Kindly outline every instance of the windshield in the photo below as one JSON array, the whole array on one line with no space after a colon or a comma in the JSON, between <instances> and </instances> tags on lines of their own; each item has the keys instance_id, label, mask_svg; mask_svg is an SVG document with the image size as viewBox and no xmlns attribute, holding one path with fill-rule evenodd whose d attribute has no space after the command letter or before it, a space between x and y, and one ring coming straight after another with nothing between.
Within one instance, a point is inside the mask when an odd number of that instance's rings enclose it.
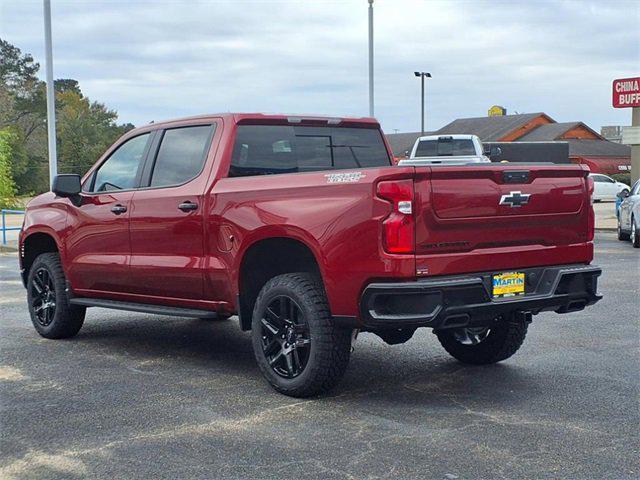
<instances>
[{"instance_id":1,"label":"windshield","mask_svg":"<svg viewBox=\"0 0 640 480\"><path fill-rule=\"evenodd\" d=\"M472 156L476 154L473 142L471 139L453 139L450 137L442 137L438 139L420 141L416 150L415 157L453 156Z\"/></svg>"}]
</instances>

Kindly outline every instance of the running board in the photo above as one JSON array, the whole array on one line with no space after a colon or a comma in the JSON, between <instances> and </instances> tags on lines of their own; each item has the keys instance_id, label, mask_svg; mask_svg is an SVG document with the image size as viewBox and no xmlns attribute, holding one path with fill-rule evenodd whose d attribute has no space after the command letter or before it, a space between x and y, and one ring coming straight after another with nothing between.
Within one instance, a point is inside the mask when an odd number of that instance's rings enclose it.
<instances>
[{"instance_id":1,"label":"running board","mask_svg":"<svg viewBox=\"0 0 640 480\"><path fill-rule=\"evenodd\" d=\"M92 298L74 298L70 299L70 304L90 307L97 307L121 310L171 316L201 318L216 318L217 314L211 311L205 310L165 306L152 304L146 304L111 300Z\"/></svg>"}]
</instances>

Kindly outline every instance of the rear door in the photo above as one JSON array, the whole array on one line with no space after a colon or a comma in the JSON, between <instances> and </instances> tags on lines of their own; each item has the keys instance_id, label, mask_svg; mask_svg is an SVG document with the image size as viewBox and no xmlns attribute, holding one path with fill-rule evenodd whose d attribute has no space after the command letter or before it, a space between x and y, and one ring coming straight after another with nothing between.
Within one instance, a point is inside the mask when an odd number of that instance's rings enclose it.
<instances>
[{"instance_id":1,"label":"rear door","mask_svg":"<svg viewBox=\"0 0 640 480\"><path fill-rule=\"evenodd\" d=\"M586 172L579 166L504 165L490 164L485 166L437 167L416 168L415 192L417 201L416 224L417 271L426 274L461 273L473 271L488 271L496 269L588 261L590 246L587 238L590 204L587 193Z\"/></svg>"},{"instance_id":2,"label":"rear door","mask_svg":"<svg viewBox=\"0 0 640 480\"><path fill-rule=\"evenodd\" d=\"M135 192L132 203L130 235L132 252L130 265L131 281L131 293L152 297L200 300L203 296L204 242L204 193L207 183L206 160L217 124L209 122L205 124L190 125L167 129L159 132L143 174L143 188Z\"/></svg>"}]
</instances>

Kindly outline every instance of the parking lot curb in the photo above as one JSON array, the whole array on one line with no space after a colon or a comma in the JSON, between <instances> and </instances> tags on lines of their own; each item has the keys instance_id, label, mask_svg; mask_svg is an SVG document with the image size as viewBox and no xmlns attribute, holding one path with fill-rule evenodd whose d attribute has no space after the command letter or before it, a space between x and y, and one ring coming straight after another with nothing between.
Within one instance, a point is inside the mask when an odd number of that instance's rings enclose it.
<instances>
[{"instance_id":1,"label":"parking lot curb","mask_svg":"<svg viewBox=\"0 0 640 480\"><path fill-rule=\"evenodd\" d=\"M0 245L0 253L17 253L18 249L17 246L4 245Z\"/></svg>"}]
</instances>

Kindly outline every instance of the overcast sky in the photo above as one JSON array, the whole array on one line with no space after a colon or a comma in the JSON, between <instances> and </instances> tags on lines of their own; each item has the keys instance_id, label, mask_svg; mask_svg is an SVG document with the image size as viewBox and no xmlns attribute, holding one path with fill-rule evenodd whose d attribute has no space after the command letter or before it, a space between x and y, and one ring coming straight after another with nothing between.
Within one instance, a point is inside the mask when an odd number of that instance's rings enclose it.
<instances>
[{"instance_id":1,"label":"overcast sky","mask_svg":"<svg viewBox=\"0 0 640 480\"><path fill-rule=\"evenodd\" d=\"M55 78L77 78L85 95L119 111L120 121L140 124L193 114L234 111L364 116L368 115L367 50L367 0L261 1L163 1L52 0ZM427 83L427 129L437 129L455 118L483 116L492 104L501 104L511 113L545 112L558 121L582 120L598 131L602 125L630 124L631 111L611 108L611 81L616 78L640 75L640 0L488 2L375 0L375 112L386 132L420 130L420 86L413 70L429 71L434 76ZM0 0L0 36L33 55L44 68L42 0Z\"/></svg>"}]
</instances>

